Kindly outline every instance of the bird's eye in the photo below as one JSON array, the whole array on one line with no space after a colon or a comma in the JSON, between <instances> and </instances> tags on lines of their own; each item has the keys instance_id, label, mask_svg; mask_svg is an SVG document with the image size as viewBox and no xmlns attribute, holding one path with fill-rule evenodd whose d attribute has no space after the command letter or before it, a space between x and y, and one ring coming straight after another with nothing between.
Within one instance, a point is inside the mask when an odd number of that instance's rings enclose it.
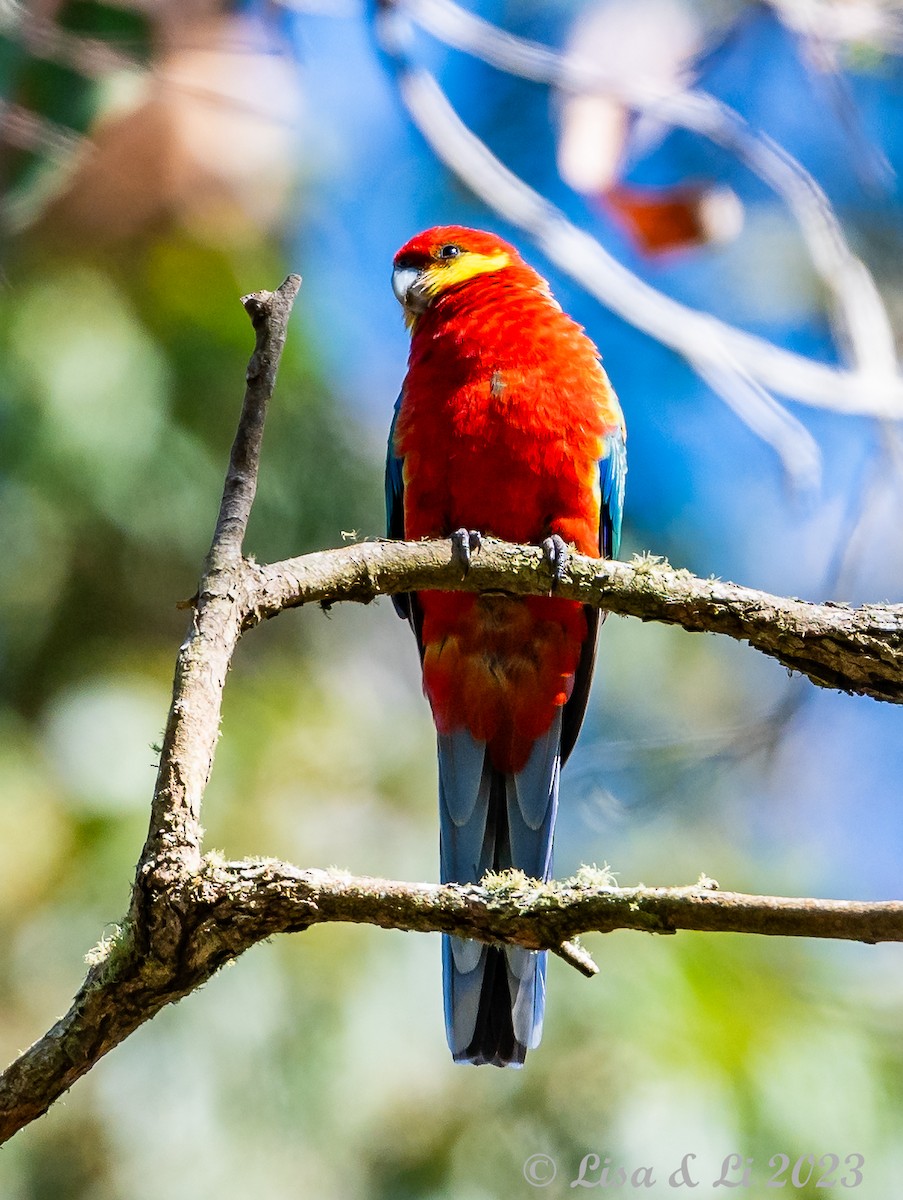
<instances>
[{"instance_id":1,"label":"bird's eye","mask_svg":"<svg viewBox=\"0 0 903 1200\"><path fill-rule=\"evenodd\" d=\"M454 244L447 244L440 247L436 253L437 257L444 260L455 258L461 254L461 247Z\"/></svg>"}]
</instances>

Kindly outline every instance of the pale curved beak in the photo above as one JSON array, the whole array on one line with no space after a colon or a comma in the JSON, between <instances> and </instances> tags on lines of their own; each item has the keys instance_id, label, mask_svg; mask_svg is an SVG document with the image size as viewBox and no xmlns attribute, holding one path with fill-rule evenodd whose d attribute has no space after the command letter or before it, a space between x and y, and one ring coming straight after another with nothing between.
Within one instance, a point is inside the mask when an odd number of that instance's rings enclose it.
<instances>
[{"instance_id":1,"label":"pale curved beak","mask_svg":"<svg viewBox=\"0 0 903 1200\"><path fill-rule=\"evenodd\" d=\"M393 269L392 280L392 287L395 295L400 304L406 308L409 304L408 297L411 290L418 281L419 269L415 267L397 267Z\"/></svg>"}]
</instances>

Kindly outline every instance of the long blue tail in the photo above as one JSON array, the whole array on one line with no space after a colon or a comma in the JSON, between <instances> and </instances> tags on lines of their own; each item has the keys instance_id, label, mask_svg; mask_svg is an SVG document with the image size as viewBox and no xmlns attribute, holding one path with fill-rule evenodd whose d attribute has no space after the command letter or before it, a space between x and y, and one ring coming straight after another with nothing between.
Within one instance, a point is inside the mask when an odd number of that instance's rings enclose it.
<instances>
[{"instance_id":1,"label":"long blue tail","mask_svg":"<svg viewBox=\"0 0 903 1200\"><path fill-rule=\"evenodd\" d=\"M445 882L478 882L488 870L499 871L514 867L543 882L551 877L553 832L557 809L561 753L561 715L560 710L546 735L538 739L523 770L507 775L491 765L486 745L464 730L438 736L441 881ZM545 995L546 954L515 947L491 947L474 940L447 936L443 936L443 973L446 1031L455 1062L520 1067L528 1049L537 1046L541 1037Z\"/></svg>"}]
</instances>

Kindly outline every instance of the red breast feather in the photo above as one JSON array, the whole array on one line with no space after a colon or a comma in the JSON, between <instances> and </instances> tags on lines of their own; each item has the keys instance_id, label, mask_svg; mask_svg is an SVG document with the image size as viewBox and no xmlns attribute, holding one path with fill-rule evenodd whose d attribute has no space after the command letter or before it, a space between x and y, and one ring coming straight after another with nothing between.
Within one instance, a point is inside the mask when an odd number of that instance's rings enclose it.
<instances>
[{"instance_id":1,"label":"red breast feather","mask_svg":"<svg viewBox=\"0 0 903 1200\"><path fill-rule=\"evenodd\" d=\"M516 257L510 267L473 278L439 296L417 320L396 434L395 452L404 459L406 537L413 539L448 535L461 526L515 542L536 543L555 532L584 553L598 557L600 506L597 465L604 436L619 424L619 410L592 343L552 299L540 277ZM524 767L532 742L549 728L557 707L567 701L587 628L581 605L552 598L475 597L456 593L425 592L420 597L423 610L424 686L441 733L463 727L488 744L492 761L499 770L516 771Z\"/></svg>"}]
</instances>

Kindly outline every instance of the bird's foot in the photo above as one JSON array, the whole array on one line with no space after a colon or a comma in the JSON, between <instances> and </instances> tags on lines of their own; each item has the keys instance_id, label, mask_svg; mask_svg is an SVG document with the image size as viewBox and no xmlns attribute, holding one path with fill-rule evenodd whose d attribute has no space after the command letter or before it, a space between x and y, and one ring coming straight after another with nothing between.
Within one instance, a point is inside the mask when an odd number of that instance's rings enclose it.
<instances>
[{"instance_id":1,"label":"bird's foot","mask_svg":"<svg viewBox=\"0 0 903 1200\"><path fill-rule=\"evenodd\" d=\"M452 551L452 557L460 563L465 574L469 571L472 559L472 554L478 552L482 545L482 534L478 531L462 528L457 530L451 535Z\"/></svg>"},{"instance_id":2,"label":"bird's foot","mask_svg":"<svg viewBox=\"0 0 903 1200\"><path fill-rule=\"evenodd\" d=\"M568 547L561 536L557 534L553 534L542 542L542 549L544 557L550 569L552 576L551 592L554 591L565 575L569 564L570 554Z\"/></svg>"}]
</instances>

